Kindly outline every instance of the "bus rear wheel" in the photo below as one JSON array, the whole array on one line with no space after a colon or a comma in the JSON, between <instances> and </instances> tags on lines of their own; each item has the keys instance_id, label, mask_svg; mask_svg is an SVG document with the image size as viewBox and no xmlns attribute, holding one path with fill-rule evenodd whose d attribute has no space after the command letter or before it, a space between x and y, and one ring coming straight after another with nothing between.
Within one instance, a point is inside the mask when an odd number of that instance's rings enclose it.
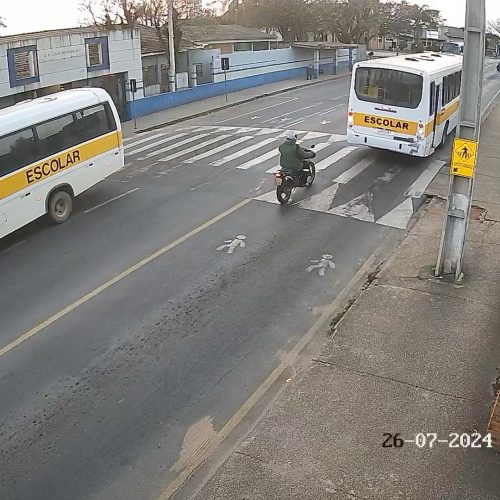
<instances>
[{"instance_id":1,"label":"bus rear wheel","mask_svg":"<svg viewBox=\"0 0 500 500\"><path fill-rule=\"evenodd\" d=\"M63 190L54 192L50 197L48 205L48 212L49 216L54 223L60 224L66 221L70 216L72 212L73 204L73 199L71 195L67 192Z\"/></svg>"}]
</instances>

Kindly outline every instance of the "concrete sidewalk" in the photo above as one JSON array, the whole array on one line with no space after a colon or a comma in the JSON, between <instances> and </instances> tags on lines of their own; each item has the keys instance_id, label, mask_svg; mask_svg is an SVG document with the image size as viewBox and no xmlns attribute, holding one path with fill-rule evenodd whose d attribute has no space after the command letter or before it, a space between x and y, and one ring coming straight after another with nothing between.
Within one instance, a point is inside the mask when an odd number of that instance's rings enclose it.
<instances>
[{"instance_id":1,"label":"concrete sidewalk","mask_svg":"<svg viewBox=\"0 0 500 500\"><path fill-rule=\"evenodd\" d=\"M251 88L228 94L228 102L224 95L210 98L176 107L146 116L137 118L137 131L135 128L134 119L122 124L124 137L129 137L137 133L181 122L189 119L194 118L256 100L264 97L276 95L292 90L341 78L350 77L350 73L345 73L340 75L320 75L316 80L307 80L304 78L287 80L273 83Z\"/></svg>"},{"instance_id":2,"label":"concrete sidewalk","mask_svg":"<svg viewBox=\"0 0 500 500\"><path fill-rule=\"evenodd\" d=\"M435 433L440 440L450 440L451 433L485 435L494 397L494 385L500 360L500 173L500 103L483 126L475 199L477 206L470 226L464 269L466 280L460 285L433 278L432 271L436 261L446 202L438 198L433 199L390 259L334 327L331 338L312 362L298 372L266 416L196 496L200 500L310 500L332 499L495 500L500 499L500 454L496 449L451 447L443 442L421 447L407 441L403 447L383 447L385 432L412 441L418 433Z\"/></svg>"}]
</instances>

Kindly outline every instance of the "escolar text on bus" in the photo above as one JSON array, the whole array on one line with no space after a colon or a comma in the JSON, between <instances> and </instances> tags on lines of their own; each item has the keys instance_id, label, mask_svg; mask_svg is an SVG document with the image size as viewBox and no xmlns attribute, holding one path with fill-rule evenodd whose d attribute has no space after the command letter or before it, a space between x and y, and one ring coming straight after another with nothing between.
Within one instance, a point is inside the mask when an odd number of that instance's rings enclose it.
<instances>
[{"instance_id":1,"label":"escolar text on bus","mask_svg":"<svg viewBox=\"0 0 500 500\"><path fill-rule=\"evenodd\" d=\"M364 115L364 122L367 124L377 125L381 127L387 127L393 129L400 129L408 132L410 124L407 122L400 121L387 118L372 116Z\"/></svg>"},{"instance_id":2,"label":"escolar text on bus","mask_svg":"<svg viewBox=\"0 0 500 500\"><path fill-rule=\"evenodd\" d=\"M59 156L49 161L45 161L26 171L26 178L28 185L57 173L81 161L80 151L77 149L73 151Z\"/></svg>"}]
</instances>

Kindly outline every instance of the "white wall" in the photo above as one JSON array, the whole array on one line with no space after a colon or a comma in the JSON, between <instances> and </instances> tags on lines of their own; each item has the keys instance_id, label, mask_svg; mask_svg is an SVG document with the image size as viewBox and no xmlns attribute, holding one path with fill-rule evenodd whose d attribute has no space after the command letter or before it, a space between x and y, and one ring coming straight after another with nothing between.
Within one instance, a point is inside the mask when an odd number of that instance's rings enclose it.
<instances>
[{"instance_id":1,"label":"white wall","mask_svg":"<svg viewBox=\"0 0 500 500\"><path fill-rule=\"evenodd\" d=\"M142 83L142 69L140 49L140 36L138 30L120 30L105 32L97 30L93 33L75 33L59 36L54 36L16 42L0 44L0 98L24 92L110 74L127 73L127 79L135 78ZM40 82L10 88L7 55L7 49L31 45L36 45L39 67ZM85 38L92 38L101 36L108 36L110 68L106 70L96 71L87 71ZM136 94L136 98L143 97L141 90ZM131 95L127 95L127 100L131 99Z\"/></svg>"},{"instance_id":2,"label":"white wall","mask_svg":"<svg viewBox=\"0 0 500 500\"><path fill-rule=\"evenodd\" d=\"M227 80L243 78L249 76L255 76L261 74L298 68L302 68L313 62L313 51L294 48L285 48L263 51L234 53L220 57L229 57L230 61L230 70L227 74ZM221 68L220 58L215 57L213 63L216 74L214 78L214 82L219 82L224 81L224 73L220 74Z\"/></svg>"}]
</instances>

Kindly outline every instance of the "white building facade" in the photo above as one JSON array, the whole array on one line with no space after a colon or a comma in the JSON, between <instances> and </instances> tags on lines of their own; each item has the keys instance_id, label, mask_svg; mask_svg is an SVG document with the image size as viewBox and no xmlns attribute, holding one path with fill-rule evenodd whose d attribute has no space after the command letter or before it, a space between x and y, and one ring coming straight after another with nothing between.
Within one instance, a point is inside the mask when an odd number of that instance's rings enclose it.
<instances>
[{"instance_id":1,"label":"white building facade","mask_svg":"<svg viewBox=\"0 0 500 500\"><path fill-rule=\"evenodd\" d=\"M134 97L138 99L143 97L142 84L141 46L139 30L119 29L108 31L92 28L76 28L0 37L0 109L27 99L43 96L66 89L82 87L101 87L107 90L113 98L122 118L126 118L127 101L131 101L130 80L136 79L138 90Z\"/></svg>"}]
</instances>

